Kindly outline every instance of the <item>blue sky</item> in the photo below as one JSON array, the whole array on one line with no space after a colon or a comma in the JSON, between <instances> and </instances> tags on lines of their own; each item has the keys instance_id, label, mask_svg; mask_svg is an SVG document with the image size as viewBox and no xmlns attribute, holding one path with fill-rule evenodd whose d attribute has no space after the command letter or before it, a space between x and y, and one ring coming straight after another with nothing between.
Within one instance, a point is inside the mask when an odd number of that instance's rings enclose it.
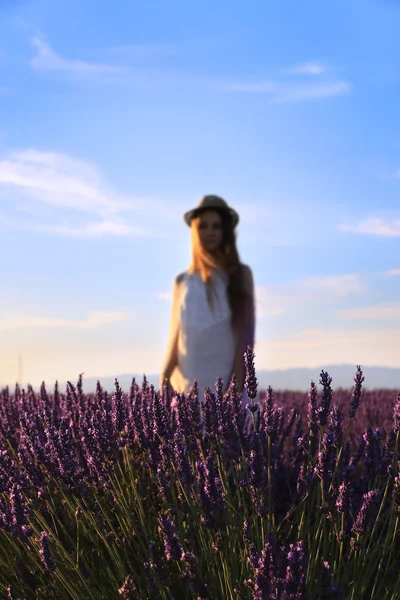
<instances>
[{"instance_id":1,"label":"blue sky","mask_svg":"<svg viewBox=\"0 0 400 600\"><path fill-rule=\"evenodd\" d=\"M238 246L241 259L252 268L256 287L256 368L275 369L343 363L400 367L400 114L397 107L400 90L400 3L390 0L287 1L280 3L229 1L212 2L154 1L132 2L25 0L0 1L0 269L0 384L14 384L18 375L18 355L23 355L23 384L75 380L79 373L99 377L132 372L158 374L167 341L172 281L190 262L189 230L181 216L207 193L219 193L239 212Z\"/></svg>"}]
</instances>

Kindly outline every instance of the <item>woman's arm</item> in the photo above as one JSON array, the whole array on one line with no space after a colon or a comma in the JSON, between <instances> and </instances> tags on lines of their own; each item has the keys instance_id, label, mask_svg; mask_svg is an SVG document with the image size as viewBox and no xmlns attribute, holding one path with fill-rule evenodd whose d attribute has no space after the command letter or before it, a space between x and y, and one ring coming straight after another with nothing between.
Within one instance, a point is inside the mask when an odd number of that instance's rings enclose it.
<instances>
[{"instance_id":1,"label":"woman's arm","mask_svg":"<svg viewBox=\"0 0 400 600\"><path fill-rule=\"evenodd\" d=\"M160 380L159 384L161 389L165 379L169 380L174 370L178 363L178 343L180 326L179 311L179 285L181 280L181 276L177 276L174 281L172 295L172 304L170 320L170 327L168 341L160 376Z\"/></svg>"},{"instance_id":2,"label":"woman's arm","mask_svg":"<svg viewBox=\"0 0 400 600\"><path fill-rule=\"evenodd\" d=\"M243 325L239 332L237 342L234 365L234 370L238 383L238 387L239 393L243 392L245 373L244 354L248 345L254 348L255 338L255 310L254 287L253 275L251 269L247 266L243 264L243 281L244 289L247 295L245 302Z\"/></svg>"}]
</instances>

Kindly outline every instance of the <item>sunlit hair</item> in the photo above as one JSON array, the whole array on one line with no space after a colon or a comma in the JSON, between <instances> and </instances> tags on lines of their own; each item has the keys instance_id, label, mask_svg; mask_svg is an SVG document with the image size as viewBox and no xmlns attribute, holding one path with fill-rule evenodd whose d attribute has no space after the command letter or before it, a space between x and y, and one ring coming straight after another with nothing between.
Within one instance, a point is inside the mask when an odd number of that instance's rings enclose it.
<instances>
[{"instance_id":1,"label":"sunlit hair","mask_svg":"<svg viewBox=\"0 0 400 600\"><path fill-rule=\"evenodd\" d=\"M211 310L213 310L211 273L213 269L223 269L229 274L229 280L227 288L227 295L231 310L231 324L236 332L243 324L243 319L245 304L248 296L243 288L243 277L240 259L236 244L236 233L233 227L230 216L223 211L213 208L208 210L213 210L220 215L223 236L220 248L214 255L205 250L201 242L199 230L201 218L200 214L192 219L191 224L191 244L192 258L190 266L187 268L189 273L200 273L202 280L206 285L207 297Z\"/></svg>"}]
</instances>

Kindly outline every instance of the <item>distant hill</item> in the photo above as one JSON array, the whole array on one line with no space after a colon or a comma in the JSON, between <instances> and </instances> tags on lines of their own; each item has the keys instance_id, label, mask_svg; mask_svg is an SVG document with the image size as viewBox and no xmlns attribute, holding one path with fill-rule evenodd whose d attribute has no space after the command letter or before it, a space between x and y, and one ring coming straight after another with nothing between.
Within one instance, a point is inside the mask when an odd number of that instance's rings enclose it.
<instances>
[{"instance_id":1,"label":"distant hill","mask_svg":"<svg viewBox=\"0 0 400 600\"><path fill-rule=\"evenodd\" d=\"M327 365L319 367L305 368L295 368L283 370L265 370L261 369L256 372L259 383L259 390L265 390L269 385L276 391L281 390L302 391L306 392L309 388L312 380L317 384L318 389L322 387L319 382L321 370L327 371L332 378L332 389L350 389L354 384L353 377L356 372L356 365L341 364L343 365ZM400 392L400 368L372 366L361 367L365 378L363 385L364 389L392 389ZM143 373L117 374L113 377L109 376L90 377L86 378L83 374L83 393L93 393L98 379L104 390L111 393L115 390L114 382L115 376L125 393L129 391L133 376L138 384L142 384ZM159 375L145 374L148 382L158 389ZM46 388L48 392L52 393L56 381L46 381ZM64 393L66 386L66 382L59 382L59 390ZM78 375L76 380L70 380L75 386L77 382ZM41 386L33 386L34 390L39 390Z\"/></svg>"}]
</instances>

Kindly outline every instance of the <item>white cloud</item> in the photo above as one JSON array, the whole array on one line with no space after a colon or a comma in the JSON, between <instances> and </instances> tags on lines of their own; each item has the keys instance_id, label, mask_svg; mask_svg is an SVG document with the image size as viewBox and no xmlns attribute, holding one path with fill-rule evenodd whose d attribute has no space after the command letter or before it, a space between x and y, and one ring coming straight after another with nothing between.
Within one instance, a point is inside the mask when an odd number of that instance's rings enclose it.
<instances>
[{"instance_id":1,"label":"white cloud","mask_svg":"<svg viewBox=\"0 0 400 600\"><path fill-rule=\"evenodd\" d=\"M385 320L400 319L400 304L392 303L388 303L379 305L354 309L336 311L337 315L345 319L378 319Z\"/></svg>"},{"instance_id":2,"label":"white cloud","mask_svg":"<svg viewBox=\"0 0 400 600\"><path fill-rule=\"evenodd\" d=\"M20 218L14 222L10 217L6 219L11 226L20 229L78 237L93 237L108 234L117 236L138 235L143 236L156 235L153 230L146 226L142 226L135 221L134 226L119 215L123 212L134 213L136 217L150 217L162 210L162 203L150 198L135 198L115 192L104 180L99 169L92 163L71 157L61 153L45 152L34 149L9 153L4 159L0 159L0 188L16 191L24 200L29 199L31 204L28 208L28 212L35 213L35 205L42 204L49 206L61 216L63 222L50 224L39 222L23 222ZM76 226L66 222L65 213L70 217L71 211L99 219L93 222L79 222ZM24 211L24 202L18 204L18 199L16 203L20 210Z\"/></svg>"},{"instance_id":3,"label":"white cloud","mask_svg":"<svg viewBox=\"0 0 400 600\"><path fill-rule=\"evenodd\" d=\"M301 64L294 67L287 69L287 73L291 74L295 74L302 75L302 74L309 75L321 75L326 71L326 67L320 63L316 62L306 62Z\"/></svg>"},{"instance_id":4,"label":"white cloud","mask_svg":"<svg viewBox=\"0 0 400 600\"><path fill-rule=\"evenodd\" d=\"M282 89L276 98L273 99L273 102L280 103L287 103L305 100L314 100L348 94L351 90L350 84L344 81L336 81L338 82L327 83L323 83L315 85L292 86Z\"/></svg>"},{"instance_id":5,"label":"white cloud","mask_svg":"<svg viewBox=\"0 0 400 600\"><path fill-rule=\"evenodd\" d=\"M301 84L297 82L282 82L270 79L264 79L257 81L229 81L218 78L206 77L183 71L147 70L116 65L92 63L80 60L67 59L62 57L52 50L51 46L40 37L36 35L31 41L38 54L30 60L31 66L37 70L62 72L70 78L80 80L95 76L97 81L105 83L121 83L125 85L134 83L147 84L156 82L158 86L162 83L192 83L221 90L248 93L260 93L270 95L272 102L281 103L287 103L308 100L314 100L346 94L350 92L351 88L348 82L341 80L322 81L318 84ZM176 53L176 47L166 44L141 44L121 46L111 49L115 54L139 56L169 52ZM317 62L307 62L284 71L289 75L322 75L326 70L324 66Z\"/></svg>"},{"instance_id":6,"label":"white cloud","mask_svg":"<svg viewBox=\"0 0 400 600\"><path fill-rule=\"evenodd\" d=\"M387 278L392 277L400 276L400 268L398 269L392 269L382 272L381 275Z\"/></svg>"},{"instance_id":7,"label":"white cloud","mask_svg":"<svg viewBox=\"0 0 400 600\"><path fill-rule=\"evenodd\" d=\"M33 317L29 316L21 317L12 317L8 319L0 321L0 331L19 329L38 329L57 328L80 329L96 329L105 325L113 324L128 319L127 313L121 312L99 312L91 312L87 320L75 321L61 318L47 317Z\"/></svg>"},{"instance_id":8,"label":"white cloud","mask_svg":"<svg viewBox=\"0 0 400 600\"><path fill-rule=\"evenodd\" d=\"M279 89L279 85L276 81L270 80L261 80L256 82L250 83L252 82L222 82L217 86L229 92L230 91L252 93L268 93L266 92L276 93Z\"/></svg>"},{"instance_id":9,"label":"white cloud","mask_svg":"<svg viewBox=\"0 0 400 600\"><path fill-rule=\"evenodd\" d=\"M171 292L167 293L161 292L157 294L157 298L159 299L169 301L167 302L172 302L172 294Z\"/></svg>"},{"instance_id":10,"label":"white cloud","mask_svg":"<svg viewBox=\"0 0 400 600\"><path fill-rule=\"evenodd\" d=\"M303 288L315 291L319 291L338 297L344 297L352 293L359 293L365 290L365 287L360 280L360 276L356 274L344 274L346 275L330 276L325 276L314 278L309 278L297 284Z\"/></svg>"},{"instance_id":11,"label":"white cloud","mask_svg":"<svg viewBox=\"0 0 400 600\"><path fill-rule=\"evenodd\" d=\"M268 95L273 103L286 103L310 100L315 100L347 94L351 92L351 86L347 81L339 80L320 81L319 83L307 83L290 80L288 81L282 81L271 79L252 81L237 81L229 82L219 81L216 85L219 89L236 92L249 93L256 93ZM322 67L315 64L306 64L299 67L295 71L291 69L286 72L293 74L308 73L319 74L323 73Z\"/></svg>"},{"instance_id":12,"label":"white cloud","mask_svg":"<svg viewBox=\"0 0 400 600\"><path fill-rule=\"evenodd\" d=\"M111 221L103 221L96 223L91 223L81 226L72 226L67 224L63 225L49 225L37 224L21 225L16 228L32 231L39 233L58 234L68 237L79 238L83 239L96 238L104 234L111 234L117 236L126 236L133 235L147 237L157 236L157 234L148 230L124 223L119 223Z\"/></svg>"},{"instance_id":13,"label":"white cloud","mask_svg":"<svg viewBox=\"0 0 400 600\"><path fill-rule=\"evenodd\" d=\"M341 224L337 227L340 231L353 233L366 234L384 237L400 237L400 220L390 221L385 221L380 218L376 218L370 217L354 225Z\"/></svg>"},{"instance_id":14,"label":"white cloud","mask_svg":"<svg viewBox=\"0 0 400 600\"><path fill-rule=\"evenodd\" d=\"M178 51L175 45L168 43L143 43L141 44L127 44L114 47L107 49L111 53L131 57L139 58L152 56L167 55L176 55Z\"/></svg>"},{"instance_id":15,"label":"white cloud","mask_svg":"<svg viewBox=\"0 0 400 600\"><path fill-rule=\"evenodd\" d=\"M120 74L127 71L124 67L112 65L91 63L80 60L65 59L54 52L48 43L38 36L36 36L31 39L32 45L36 48L37 54L30 60L30 64L34 69L44 71L59 71L70 74L79 75L85 77L93 75L107 75Z\"/></svg>"},{"instance_id":16,"label":"white cloud","mask_svg":"<svg viewBox=\"0 0 400 600\"><path fill-rule=\"evenodd\" d=\"M301 307L308 307L312 304L330 303L335 302L339 299L355 293L360 293L365 290L365 286L361 281L359 275L351 274L315 277L279 286L275 285L270 287L255 285L255 292L257 318L274 317L289 314L294 310L299 311Z\"/></svg>"},{"instance_id":17,"label":"white cloud","mask_svg":"<svg viewBox=\"0 0 400 600\"><path fill-rule=\"evenodd\" d=\"M370 365L392 367L400 367L400 331L392 328L382 329L351 330L347 329L310 329L291 334L278 339L256 340L255 348L256 364L269 369L279 369L320 366L322 364L359 364L363 366Z\"/></svg>"}]
</instances>

